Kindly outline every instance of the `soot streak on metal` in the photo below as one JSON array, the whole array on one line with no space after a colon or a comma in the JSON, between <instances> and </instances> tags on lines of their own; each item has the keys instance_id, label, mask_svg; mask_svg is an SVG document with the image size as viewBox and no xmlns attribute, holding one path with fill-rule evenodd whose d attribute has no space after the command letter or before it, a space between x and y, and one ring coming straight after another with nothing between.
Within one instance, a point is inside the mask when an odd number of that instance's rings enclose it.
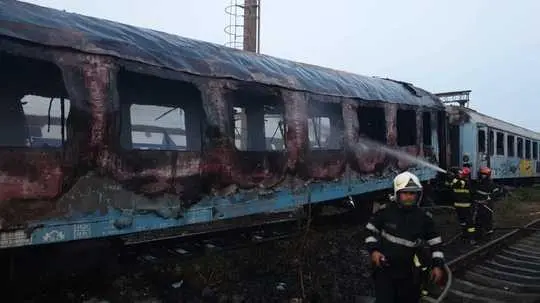
<instances>
[{"instance_id":1,"label":"soot streak on metal","mask_svg":"<svg viewBox=\"0 0 540 303\"><path fill-rule=\"evenodd\" d=\"M228 54L211 44L170 37L166 34L154 32L143 40L146 44L167 40L162 49L184 49L190 60L179 62L180 55L173 52L158 58L140 48L129 50L130 44L112 44L110 37L96 37L100 27L110 34L115 32L137 33L140 29L119 26L111 22L101 25L91 18L72 14L54 18L39 9L35 13L42 18L34 18L28 25L23 22L32 6L1 2L0 34L28 41L71 48L46 52L60 68L71 107L67 120L67 139L61 150L0 148L0 216L3 228L28 224L34 221L72 216L76 214L106 213L110 208L157 212L165 207L171 210L170 216L180 217L183 209L209 196L229 196L240 190L259 196L279 187L298 187L308 180L341 180L349 166L359 179L387 174L392 170L405 168L410 164L393 160L381 150L356 148L362 132L357 112L364 100L352 99L364 96L370 100L402 101L409 104L425 103L436 108L437 103L428 93L408 87L414 94L404 92L402 83L370 78L258 56L227 50ZM120 96L117 90L118 76L121 66L113 56L145 63L137 66L141 73L154 73L161 68L164 75L171 71L163 66L173 66L200 91L205 124L201 139L204 143L200 151L127 150L121 146L122 121ZM228 91L237 90L240 82L249 86L254 78L277 92L283 103L286 128L286 151L240 151L235 147L228 110L230 105L227 96ZM308 105L310 98L320 98L341 105L345 146L338 150L310 150L306 139L308 135ZM395 103L375 102L384 108L387 128L386 137L391 146L396 144L396 112L401 105ZM422 143L420 145L400 147L410 154L422 155ZM200 44L207 52L202 58L191 50ZM55 30L56 36L42 26L49 21L52 28L64 26L68 28ZM27 46L25 51L39 57L40 48ZM422 139L421 122L416 133ZM337 100L335 94L351 97ZM416 121L421 121L421 113L417 112ZM84 22L90 27L85 33ZM2 40L2 46L11 44Z\"/></svg>"}]
</instances>

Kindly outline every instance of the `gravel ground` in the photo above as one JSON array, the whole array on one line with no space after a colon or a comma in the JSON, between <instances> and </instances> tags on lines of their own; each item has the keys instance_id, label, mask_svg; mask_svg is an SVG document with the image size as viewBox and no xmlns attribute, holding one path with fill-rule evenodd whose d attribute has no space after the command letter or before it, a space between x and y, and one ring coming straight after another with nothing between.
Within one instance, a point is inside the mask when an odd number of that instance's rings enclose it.
<instances>
[{"instance_id":1,"label":"gravel ground","mask_svg":"<svg viewBox=\"0 0 540 303\"><path fill-rule=\"evenodd\" d=\"M302 239L280 241L251 248L211 255L187 262L170 265L145 265L129 263L130 269L128 274L118 274L113 266L101 271L81 277L73 276L54 286L48 286L47 290L29 299L30 292L26 288L27 300L23 302L42 302L46 301L65 302L358 302L360 296L370 296L372 292L367 253L363 249L363 232L361 228L341 227L331 231L318 231L311 228ZM526 202L530 201L540 201L540 189L517 189L509 199L496 204L496 226L519 225L540 217L540 202ZM444 239L451 239L456 233L456 224L453 212L446 210L435 210L434 215ZM463 248L463 244L448 245L449 255Z\"/></svg>"}]
</instances>

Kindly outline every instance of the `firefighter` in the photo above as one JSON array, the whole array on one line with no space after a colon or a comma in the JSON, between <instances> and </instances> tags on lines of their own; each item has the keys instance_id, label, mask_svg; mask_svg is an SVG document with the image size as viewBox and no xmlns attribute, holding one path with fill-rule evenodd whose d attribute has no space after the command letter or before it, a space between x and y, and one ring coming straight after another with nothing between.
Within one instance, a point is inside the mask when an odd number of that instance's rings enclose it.
<instances>
[{"instance_id":1,"label":"firefighter","mask_svg":"<svg viewBox=\"0 0 540 303\"><path fill-rule=\"evenodd\" d=\"M486 234L491 234L493 231L493 199L499 191L498 187L491 178L491 169L488 167L481 167L478 172L478 183L476 184L474 192L475 200L479 200L476 220L476 225L484 230Z\"/></svg>"},{"instance_id":2,"label":"firefighter","mask_svg":"<svg viewBox=\"0 0 540 303\"><path fill-rule=\"evenodd\" d=\"M472 194L470 188L470 169L467 167L463 167L455 173L449 185L453 193L452 197L454 204L453 204L463 233L462 235L464 239L469 240L474 245L476 230L473 215L474 207Z\"/></svg>"},{"instance_id":3,"label":"firefighter","mask_svg":"<svg viewBox=\"0 0 540 303\"><path fill-rule=\"evenodd\" d=\"M415 264L415 255L424 241L428 244L432 251L431 260L431 279L438 284L443 278L444 254L439 250L442 240L439 234L435 230L434 222L430 214L420 209L418 205L422 197L423 189L418 177L409 172L403 172L395 177L393 184L393 203L389 203L374 214L366 226L369 235L364 239L374 267L373 277L375 282L376 303L397 302L419 302L421 289L420 275Z\"/></svg>"}]
</instances>

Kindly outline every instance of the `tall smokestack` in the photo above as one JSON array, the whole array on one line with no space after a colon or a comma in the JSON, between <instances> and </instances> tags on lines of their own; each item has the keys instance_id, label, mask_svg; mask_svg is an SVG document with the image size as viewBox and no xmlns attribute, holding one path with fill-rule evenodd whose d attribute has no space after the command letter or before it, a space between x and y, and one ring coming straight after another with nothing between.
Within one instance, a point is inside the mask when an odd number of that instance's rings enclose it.
<instances>
[{"instance_id":1,"label":"tall smokestack","mask_svg":"<svg viewBox=\"0 0 540 303\"><path fill-rule=\"evenodd\" d=\"M245 51L258 52L258 22L259 0L244 0L244 19L243 48Z\"/></svg>"}]
</instances>

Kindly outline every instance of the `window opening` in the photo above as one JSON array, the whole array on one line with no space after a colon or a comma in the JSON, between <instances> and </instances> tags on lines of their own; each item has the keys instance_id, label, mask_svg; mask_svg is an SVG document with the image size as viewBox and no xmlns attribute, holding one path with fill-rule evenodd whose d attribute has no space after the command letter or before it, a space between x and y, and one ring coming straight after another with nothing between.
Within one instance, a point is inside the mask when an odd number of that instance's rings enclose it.
<instances>
[{"instance_id":1,"label":"window opening","mask_svg":"<svg viewBox=\"0 0 540 303\"><path fill-rule=\"evenodd\" d=\"M0 146L11 147L52 148L60 148L65 144L68 135L66 121L70 111L70 100L68 99L61 71L57 66L50 62L23 57L0 53L0 65L2 69L0 80L3 84L0 94L0 103L2 107L0 114Z\"/></svg>"},{"instance_id":2,"label":"window opening","mask_svg":"<svg viewBox=\"0 0 540 303\"><path fill-rule=\"evenodd\" d=\"M496 154L499 155L504 155L504 134L501 132L497 132L496 136Z\"/></svg>"},{"instance_id":3,"label":"window opening","mask_svg":"<svg viewBox=\"0 0 540 303\"><path fill-rule=\"evenodd\" d=\"M416 112L413 110L397 110L397 118L396 122L397 126L397 140L398 146L409 146L417 144L417 138Z\"/></svg>"},{"instance_id":4,"label":"window opening","mask_svg":"<svg viewBox=\"0 0 540 303\"><path fill-rule=\"evenodd\" d=\"M422 114L423 132L423 142L424 146L431 146L432 144L432 132L431 117L431 113L429 112L425 112Z\"/></svg>"},{"instance_id":5,"label":"window opening","mask_svg":"<svg viewBox=\"0 0 540 303\"><path fill-rule=\"evenodd\" d=\"M488 153L489 155L493 155L494 153L494 132L491 130L489 130L488 133Z\"/></svg>"},{"instance_id":6,"label":"window opening","mask_svg":"<svg viewBox=\"0 0 540 303\"><path fill-rule=\"evenodd\" d=\"M517 139L517 157L519 158L523 158L523 139L519 137Z\"/></svg>"},{"instance_id":7,"label":"window opening","mask_svg":"<svg viewBox=\"0 0 540 303\"><path fill-rule=\"evenodd\" d=\"M159 78L125 71L119 73L118 83L120 99L125 117L125 121L130 122L123 125L123 136L129 136L128 140L122 139L122 145L130 149L150 150L200 151L202 143L202 122L204 118L200 93L197 88L189 83Z\"/></svg>"},{"instance_id":8,"label":"window opening","mask_svg":"<svg viewBox=\"0 0 540 303\"><path fill-rule=\"evenodd\" d=\"M358 108L359 131L360 135L363 135L370 139L384 143L386 143L386 119L384 109L379 107L362 107L362 106Z\"/></svg>"},{"instance_id":9,"label":"window opening","mask_svg":"<svg viewBox=\"0 0 540 303\"><path fill-rule=\"evenodd\" d=\"M483 153L487 152L486 151L486 147L485 149L486 143L486 138L485 131L483 130L478 130L478 152Z\"/></svg>"},{"instance_id":10,"label":"window opening","mask_svg":"<svg viewBox=\"0 0 540 303\"><path fill-rule=\"evenodd\" d=\"M515 137L511 135L508 135L507 138L507 152L509 157L514 157L515 155Z\"/></svg>"}]
</instances>

